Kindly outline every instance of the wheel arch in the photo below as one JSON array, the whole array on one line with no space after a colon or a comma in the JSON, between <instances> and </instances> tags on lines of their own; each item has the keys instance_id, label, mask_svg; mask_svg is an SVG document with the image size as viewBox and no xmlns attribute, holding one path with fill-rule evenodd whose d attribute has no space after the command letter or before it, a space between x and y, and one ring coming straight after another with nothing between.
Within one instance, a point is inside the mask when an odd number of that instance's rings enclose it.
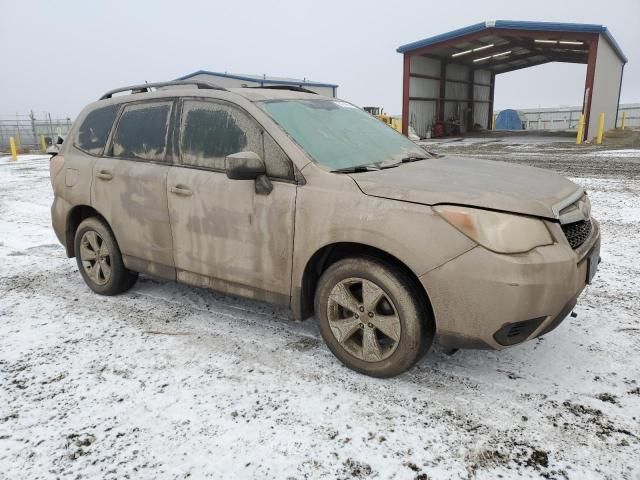
<instances>
[{"instance_id":1,"label":"wheel arch","mask_svg":"<svg viewBox=\"0 0 640 480\"><path fill-rule=\"evenodd\" d=\"M338 242L321 247L310 257L304 269L301 282L294 290L292 301L292 309L295 317L300 320L310 317L314 314L314 297L319 278L330 265L344 258L366 256L380 259L395 265L405 271L415 284L417 291L421 293L423 302L435 323L435 318L432 306L427 292L415 273L406 264L396 257L378 248L365 244L349 242Z\"/></svg>"},{"instance_id":2,"label":"wheel arch","mask_svg":"<svg viewBox=\"0 0 640 480\"><path fill-rule=\"evenodd\" d=\"M93 207L88 205L77 205L70 210L67 216L65 232L64 246L68 257L71 258L75 257L74 242L76 231L81 222L90 217L96 217L102 220L113 231L103 215Z\"/></svg>"}]
</instances>

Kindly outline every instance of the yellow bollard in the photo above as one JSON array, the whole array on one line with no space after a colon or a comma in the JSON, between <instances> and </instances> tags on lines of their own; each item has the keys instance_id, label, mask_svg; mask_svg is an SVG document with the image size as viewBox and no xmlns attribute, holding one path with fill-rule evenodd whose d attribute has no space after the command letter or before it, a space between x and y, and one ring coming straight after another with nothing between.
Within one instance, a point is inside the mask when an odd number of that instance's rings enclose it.
<instances>
[{"instance_id":1,"label":"yellow bollard","mask_svg":"<svg viewBox=\"0 0 640 480\"><path fill-rule=\"evenodd\" d=\"M623 130L625 129L626 115L626 111L624 111L623 113L622 111L621 125L621 129Z\"/></svg>"},{"instance_id":2,"label":"yellow bollard","mask_svg":"<svg viewBox=\"0 0 640 480\"><path fill-rule=\"evenodd\" d=\"M603 111L599 116L598 129L597 137L596 140L596 144L602 144L603 135L605 126L605 115Z\"/></svg>"},{"instance_id":3,"label":"yellow bollard","mask_svg":"<svg viewBox=\"0 0 640 480\"><path fill-rule=\"evenodd\" d=\"M41 150L44 154L46 151L46 146L44 134L43 136L41 133L40 138L40 142Z\"/></svg>"},{"instance_id":4,"label":"yellow bollard","mask_svg":"<svg viewBox=\"0 0 640 480\"><path fill-rule=\"evenodd\" d=\"M577 135L576 140L576 144L581 144L583 140L583 134L584 128L585 118L584 114L581 114L579 119Z\"/></svg>"},{"instance_id":5,"label":"yellow bollard","mask_svg":"<svg viewBox=\"0 0 640 480\"><path fill-rule=\"evenodd\" d=\"M10 137L9 141L10 143L10 148L13 161L16 161L17 159L17 153L15 141L13 137Z\"/></svg>"}]
</instances>

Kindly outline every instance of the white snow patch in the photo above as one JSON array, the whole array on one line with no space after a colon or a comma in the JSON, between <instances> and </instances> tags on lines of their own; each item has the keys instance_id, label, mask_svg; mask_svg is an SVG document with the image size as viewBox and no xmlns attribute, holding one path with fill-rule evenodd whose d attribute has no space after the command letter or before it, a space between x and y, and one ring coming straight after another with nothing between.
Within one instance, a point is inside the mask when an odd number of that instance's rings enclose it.
<instances>
[{"instance_id":1,"label":"white snow patch","mask_svg":"<svg viewBox=\"0 0 640 480\"><path fill-rule=\"evenodd\" d=\"M34 154L21 154L17 156L17 160L13 160L13 156L6 156L0 157L0 163L17 163L32 160L48 160L52 157L50 155Z\"/></svg>"},{"instance_id":2,"label":"white snow patch","mask_svg":"<svg viewBox=\"0 0 640 480\"><path fill-rule=\"evenodd\" d=\"M591 155L598 157L606 157L629 158L640 158L640 149L621 149L619 150L614 150L594 151Z\"/></svg>"},{"instance_id":3,"label":"white snow patch","mask_svg":"<svg viewBox=\"0 0 640 480\"><path fill-rule=\"evenodd\" d=\"M82 283L74 260L66 258L51 229L48 210L52 199L46 163L39 157L0 165L0 477L13 478L288 478L346 478L413 479L422 473L433 479L508 478L633 478L638 475L640 391L640 220L637 213L640 181L585 178L575 179L590 191L594 216L601 220L603 262L593 285L587 287L577 307L578 319L569 319L547 336L501 352L461 351L449 358L436 347L410 373L383 381L359 375L341 366L325 347L314 322L292 322L284 309L143 277L131 291L115 297L98 297Z\"/></svg>"}]
</instances>

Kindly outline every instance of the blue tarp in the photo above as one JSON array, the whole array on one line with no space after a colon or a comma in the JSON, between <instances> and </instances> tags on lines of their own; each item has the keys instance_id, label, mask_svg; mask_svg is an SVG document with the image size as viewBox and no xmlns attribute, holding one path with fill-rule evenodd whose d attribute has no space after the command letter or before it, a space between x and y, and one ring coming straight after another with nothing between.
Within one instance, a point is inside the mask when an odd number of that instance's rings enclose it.
<instances>
[{"instance_id":1,"label":"blue tarp","mask_svg":"<svg viewBox=\"0 0 640 480\"><path fill-rule=\"evenodd\" d=\"M507 109L500 112L497 117L496 122L495 128L498 130L523 130L523 124L517 111L512 109Z\"/></svg>"}]
</instances>

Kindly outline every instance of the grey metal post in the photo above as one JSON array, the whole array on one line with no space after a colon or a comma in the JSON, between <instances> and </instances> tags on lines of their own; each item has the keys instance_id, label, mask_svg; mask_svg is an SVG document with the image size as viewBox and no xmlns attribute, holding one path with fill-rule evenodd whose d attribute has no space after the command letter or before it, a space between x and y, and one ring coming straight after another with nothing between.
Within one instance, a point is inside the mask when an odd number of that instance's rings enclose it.
<instances>
[{"instance_id":1,"label":"grey metal post","mask_svg":"<svg viewBox=\"0 0 640 480\"><path fill-rule=\"evenodd\" d=\"M50 132L50 136L54 145L56 142L56 140L54 140L54 135L52 121L50 112L47 112L48 116Z\"/></svg>"}]
</instances>

